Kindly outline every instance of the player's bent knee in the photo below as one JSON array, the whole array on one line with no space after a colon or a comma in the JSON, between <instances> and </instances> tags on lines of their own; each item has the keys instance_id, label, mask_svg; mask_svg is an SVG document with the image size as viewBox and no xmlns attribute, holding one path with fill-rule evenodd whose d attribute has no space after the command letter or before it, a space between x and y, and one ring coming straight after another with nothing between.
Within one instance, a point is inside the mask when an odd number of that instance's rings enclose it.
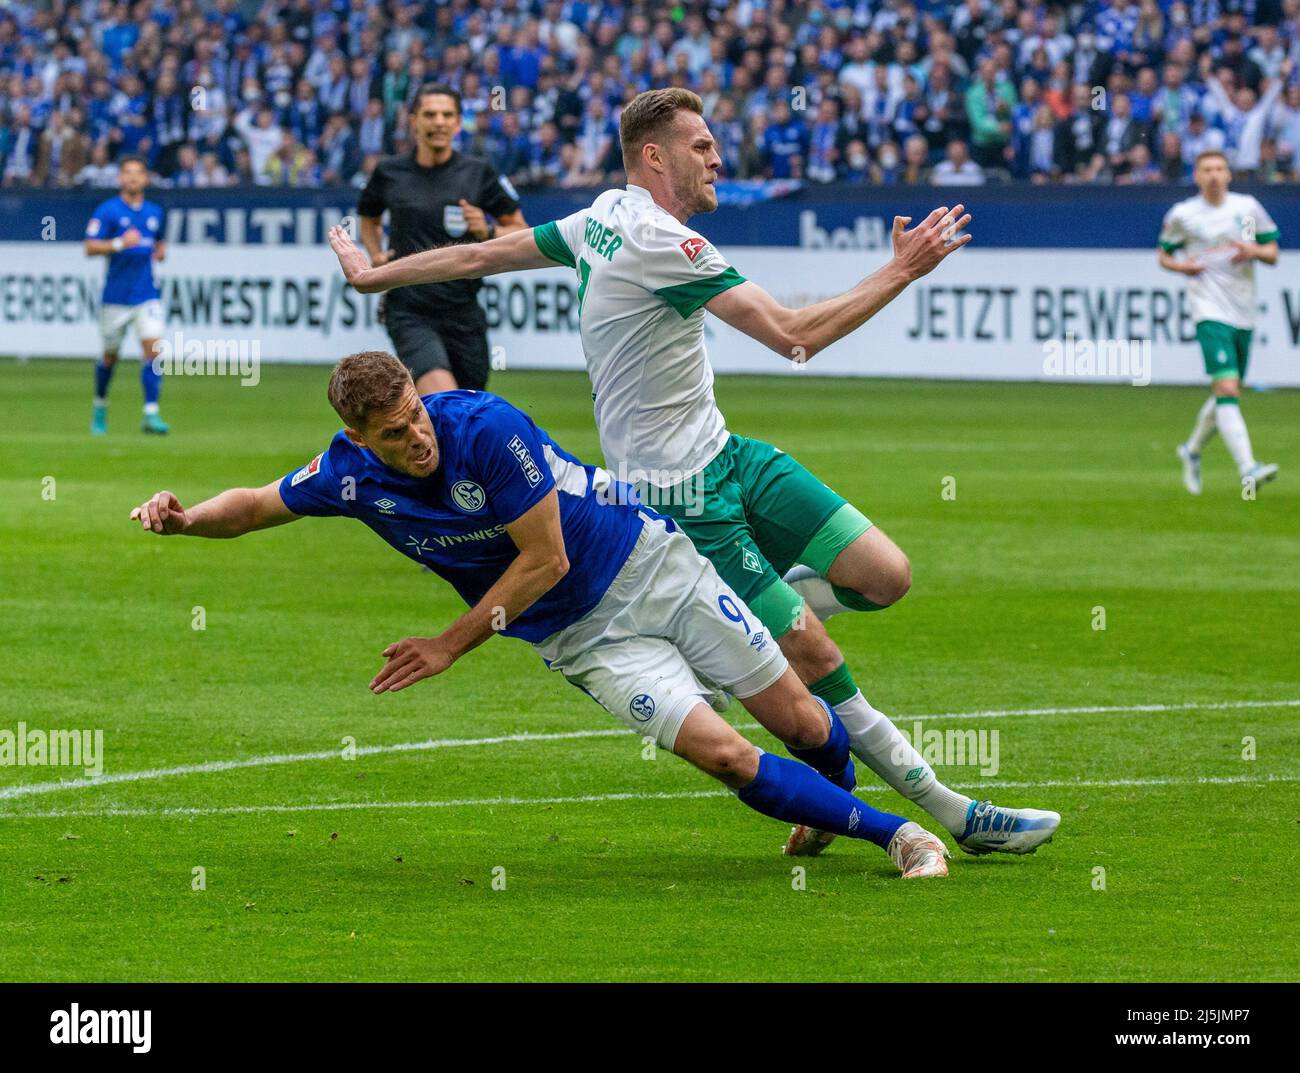
<instances>
[{"instance_id":1,"label":"player's bent knee","mask_svg":"<svg viewBox=\"0 0 1300 1073\"><path fill-rule=\"evenodd\" d=\"M745 786L757 775L759 751L707 706L701 705L689 715L679 731L673 747L675 753L696 767L733 788Z\"/></svg>"},{"instance_id":2,"label":"player's bent knee","mask_svg":"<svg viewBox=\"0 0 1300 1073\"><path fill-rule=\"evenodd\" d=\"M823 705L805 690L801 690L802 695L796 702L796 707L792 733L783 740L784 744L793 749L813 749L825 744L830 734L830 722Z\"/></svg>"},{"instance_id":3,"label":"player's bent knee","mask_svg":"<svg viewBox=\"0 0 1300 1073\"><path fill-rule=\"evenodd\" d=\"M816 682L837 670L844 661L839 649L826 633L823 624L809 615L805 629L792 629L780 638L780 646L801 680L806 683Z\"/></svg>"},{"instance_id":4,"label":"player's bent knee","mask_svg":"<svg viewBox=\"0 0 1300 1073\"><path fill-rule=\"evenodd\" d=\"M877 603L887 606L900 600L910 590L912 579L910 562L906 555L899 550L882 574L879 581L880 589L878 597L874 598L868 594L868 598Z\"/></svg>"}]
</instances>

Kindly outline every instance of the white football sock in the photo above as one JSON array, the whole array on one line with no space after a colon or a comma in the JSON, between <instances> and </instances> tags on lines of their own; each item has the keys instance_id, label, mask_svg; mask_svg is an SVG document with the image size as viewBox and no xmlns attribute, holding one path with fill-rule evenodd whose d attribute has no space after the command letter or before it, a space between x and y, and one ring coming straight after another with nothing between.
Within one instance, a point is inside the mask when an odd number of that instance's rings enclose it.
<instances>
[{"instance_id":1,"label":"white football sock","mask_svg":"<svg viewBox=\"0 0 1300 1073\"><path fill-rule=\"evenodd\" d=\"M1218 428L1241 475L1245 475L1255 464L1249 434L1238 403L1232 403L1216 405L1216 416Z\"/></svg>"},{"instance_id":2,"label":"white football sock","mask_svg":"<svg viewBox=\"0 0 1300 1073\"><path fill-rule=\"evenodd\" d=\"M143 407L143 413L146 415L157 415L159 412L159 404L155 402L145 403Z\"/></svg>"},{"instance_id":3,"label":"white football sock","mask_svg":"<svg viewBox=\"0 0 1300 1073\"><path fill-rule=\"evenodd\" d=\"M853 610L839 601L830 582L823 578L811 568L803 565L796 565L784 575L784 581L799 594L816 617L823 622L835 615Z\"/></svg>"},{"instance_id":4,"label":"white football sock","mask_svg":"<svg viewBox=\"0 0 1300 1073\"><path fill-rule=\"evenodd\" d=\"M859 690L855 695L834 708L849 734L851 751L892 788L921 807L956 837L964 833L967 813L973 800L949 789L940 782L932 769L885 714L873 708Z\"/></svg>"},{"instance_id":5,"label":"white football sock","mask_svg":"<svg viewBox=\"0 0 1300 1073\"><path fill-rule=\"evenodd\" d=\"M1213 436L1216 430L1216 397L1212 393L1202 406L1199 412L1191 435L1188 440L1186 445L1192 454L1199 454L1204 446Z\"/></svg>"}]
</instances>

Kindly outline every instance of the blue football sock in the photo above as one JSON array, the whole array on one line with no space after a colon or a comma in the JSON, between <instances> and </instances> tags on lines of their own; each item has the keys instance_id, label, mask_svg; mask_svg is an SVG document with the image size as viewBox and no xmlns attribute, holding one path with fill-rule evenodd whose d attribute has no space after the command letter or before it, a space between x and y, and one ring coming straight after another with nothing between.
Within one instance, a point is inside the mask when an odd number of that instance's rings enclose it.
<instances>
[{"instance_id":1,"label":"blue football sock","mask_svg":"<svg viewBox=\"0 0 1300 1073\"><path fill-rule=\"evenodd\" d=\"M95 365L95 399L102 402L106 397L116 364L108 365L101 360Z\"/></svg>"},{"instance_id":2,"label":"blue football sock","mask_svg":"<svg viewBox=\"0 0 1300 1073\"><path fill-rule=\"evenodd\" d=\"M758 812L792 824L803 824L820 830L871 841L886 849L896 831L906 822L904 818L875 810L855 796L840 788L804 764L764 752L760 757L758 773L753 781L737 793L741 801Z\"/></svg>"},{"instance_id":3,"label":"blue football sock","mask_svg":"<svg viewBox=\"0 0 1300 1073\"><path fill-rule=\"evenodd\" d=\"M154 367L153 363L146 359L142 359L141 372L141 381L146 406L156 406L159 399L162 380L162 376Z\"/></svg>"},{"instance_id":4,"label":"blue football sock","mask_svg":"<svg viewBox=\"0 0 1300 1073\"><path fill-rule=\"evenodd\" d=\"M789 748L790 753L819 772L842 789L852 791L856 785L856 774L851 760L849 734L840 719L823 699L815 697L826 713L830 724L830 731L827 741L819 746L803 749Z\"/></svg>"}]
</instances>

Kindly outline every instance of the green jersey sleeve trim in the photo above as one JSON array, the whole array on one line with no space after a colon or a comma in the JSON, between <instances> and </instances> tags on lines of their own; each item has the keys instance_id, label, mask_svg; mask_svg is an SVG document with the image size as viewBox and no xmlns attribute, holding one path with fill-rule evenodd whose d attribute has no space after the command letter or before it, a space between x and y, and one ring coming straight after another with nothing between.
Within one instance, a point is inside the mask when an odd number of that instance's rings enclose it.
<instances>
[{"instance_id":1,"label":"green jersey sleeve trim","mask_svg":"<svg viewBox=\"0 0 1300 1073\"><path fill-rule=\"evenodd\" d=\"M1160 248L1167 253L1173 253L1182 248L1186 244L1183 242L1175 242L1161 241L1159 244Z\"/></svg>"},{"instance_id":2,"label":"green jersey sleeve trim","mask_svg":"<svg viewBox=\"0 0 1300 1073\"><path fill-rule=\"evenodd\" d=\"M1256 235L1255 241L1260 244L1266 244L1280 240L1280 229L1273 229Z\"/></svg>"},{"instance_id":3,"label":"green jersey sleeve trim","mask_svg":"<svg viewBox=\"0 0 1300 1073\"><path fill-rule=\"evenodd\" d=\"M658 289L654 293L669 303L685 320L717 295L747 280L729 265L723 272L708 278Z\"/></svg>"},{"instance_id":4,"label":"green jersey sleeve trim","mask_svg":"<svg viewBox=\"0 0 1300 1073\"><path fill-rule=\"evenodd\" d=\"M556 222L552 221L533 228L533 236L538 249L545 256L553 261L571 268L576 267L574 256L565 242Z\"/></svg>"}]
</instances>

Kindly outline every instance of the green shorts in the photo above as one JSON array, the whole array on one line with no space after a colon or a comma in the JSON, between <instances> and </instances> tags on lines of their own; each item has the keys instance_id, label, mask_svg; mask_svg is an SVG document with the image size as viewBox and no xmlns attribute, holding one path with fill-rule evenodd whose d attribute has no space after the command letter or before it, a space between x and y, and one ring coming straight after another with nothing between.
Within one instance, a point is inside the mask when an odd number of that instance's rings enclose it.
<instances>
[{"instance_id":1,"label":"green shorts","mask_svg":"<svg viewBox=\"0 0 1300 1073\"><path fill-rule=\"evenodd\" d=\"M803 606L802 598L783 581L783 575L795 564L804 564L824 576L839 553L872 525L871 521L789 455L762 441L731 434L723 448L701 473L670 490L641 488L644 503L673 518L695 545L697 551L710 560L723 580L745 601L774 637L781 637L797 621Z\"/></svg>"},{"instance_id":2,"label":"green shorts","mask_svg":"<svg viewBox=\"0 0 1300 1073\"><path fill-rule=\"evenodd\" d=\"M1237 328L1221 322L1207 320L1196 323L1196 335L1202 349L1206 373L1213 380L1234 378L1245 379L1253 330Z\"/></svg>"}]
</instances>

